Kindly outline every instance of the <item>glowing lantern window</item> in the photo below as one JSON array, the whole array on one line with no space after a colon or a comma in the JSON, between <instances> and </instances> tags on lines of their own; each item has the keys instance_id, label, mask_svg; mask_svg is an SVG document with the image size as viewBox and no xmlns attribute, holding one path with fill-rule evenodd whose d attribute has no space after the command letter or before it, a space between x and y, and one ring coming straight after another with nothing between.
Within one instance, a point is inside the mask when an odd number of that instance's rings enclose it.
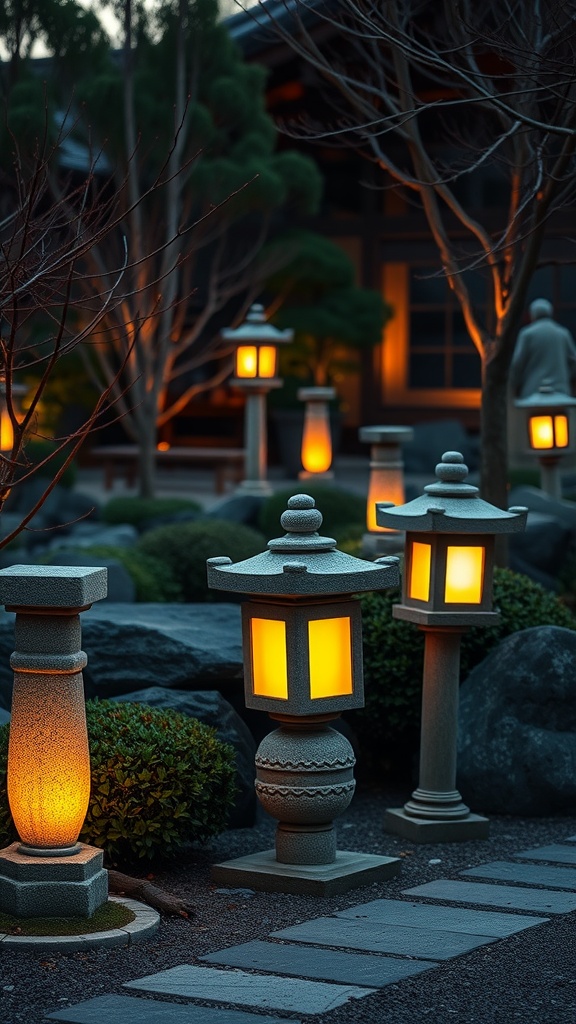
<instances>
[{"instance_id":1,"label":"glowing lantern window","mask_svg":"<svg viewBox=\"0 0 576 1024\"><path fill-rule=\"evenodd\" d=\"M286 642L286 625L283 620L259 618L251 618L252 664L252 687L254 695L286 700L288 696L288 684Z\"/></svg>"},{"instance_id":2,"label":"glowing lantern window","mask_svg":"<svg viewBox=\"0 0 576 1024\"><path fill-rule=\"evenodd\" d=\"M484 575L485 551L484 546L447 546L445 589L444 599L447 604L456 603L480 604L482 600Z\"/></svg>"},{"instance_id":3,"label":"glowing lantern window","mask_svg":"<svg viewBox=\"0 0 576 1024\"><path fill-rule=\"evenodd\" d=\"M554 415L548 414L529 417L529 430L530 444L533 449L542 450L557 448L564 448L568 446L568 420L565 414Z\"/></svg>"},{"instance_id":4,"label":"glowing lantern window","mask_svg":"<svg viewBox=\"0 0 576 1024\"><path fill-rule=\"evenodd\" d=\"M418 542L413 542L411 546L411 558L410 571L409 594L410 598L426 602L429 600L430 592L431 548L430 544Z\"/></svg>"},{"instance_id":5,"label":"glowing lantern window","mask_svg":"<svg viewBox=\"0 0 576 1024\"><path fill-rule=\"evenodd\" d=\"M258 366L257 346L240 346L236 352L236 362L235 373L238 378L256 378Z\"/></svg>"},{"instance_id":6,"label":"glowing lantern window","mask_svg":"<svg viewBox=\"0 0 576 1024\"><path fill-rule=\"evenodd\" d=\"M351 649L351 623L349 617L310 620L308 624L310 687L310 695L312 699L345 695L353 693Z\"/></svg>"}]
</instances>

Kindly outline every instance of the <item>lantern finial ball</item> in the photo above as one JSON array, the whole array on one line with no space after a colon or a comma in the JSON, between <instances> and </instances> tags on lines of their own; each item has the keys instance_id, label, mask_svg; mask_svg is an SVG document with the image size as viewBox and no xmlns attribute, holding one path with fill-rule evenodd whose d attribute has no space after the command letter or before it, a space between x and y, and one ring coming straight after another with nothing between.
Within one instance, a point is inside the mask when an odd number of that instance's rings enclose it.
<instances>
[{"instance_id":1,"label":"lantern finial ball","mask_svg":"<svg viewBox=\"0 0 576 1024\"><path fill-rule=\"evenodd\" d=\"M315 508L315 501L310 495L300 494L292 497L287 502L288 508L282 515L280 521L283 528L289 533L310 534L318 531L323 521L323 517L320 511Z\"/></svg>"},{"instance_id":2,"label":"lantern finial ball","mask_svg":"<svg viewBox=\"0 0 576 1024\"><path fill-rule=\"evenodd\" d=\"M435 470L436 476L441 482L446 483L463 482L468 473L468 468L461 453L449 451L443 454L441 462L436 465Z\"/></svg>"}]
</instances>

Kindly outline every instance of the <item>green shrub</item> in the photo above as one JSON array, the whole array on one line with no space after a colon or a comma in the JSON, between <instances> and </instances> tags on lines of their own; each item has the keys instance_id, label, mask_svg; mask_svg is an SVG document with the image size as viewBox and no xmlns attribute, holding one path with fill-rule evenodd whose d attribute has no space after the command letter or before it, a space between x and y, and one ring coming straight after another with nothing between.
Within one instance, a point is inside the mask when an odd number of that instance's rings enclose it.
<instances>
[{"instance_id":1,"label":"green shrub","mask_svg":"<svg viewBox=\"0 0 576 1024\"><path fill-rule=\"evenodd\" d=\"M349 523L332 531L332 535L336 541L338 549L348 554L358 557L362 557L362 550L363 538L367 529L365 521L364 523Z\"/></svg>"},{"instance_id":2,"label":"green shrub","mask_svg":"<svg viewBox=\"0 0 576 1024\"><path fill-rule=\"evenodd\" d=\"M202 511L201 505L193 500L175 497L168 498L117 497L109 500L101 510L101 519L111 524L118 524L129 523L138 528L148 520L185 511Z\"/></svg>"},{"instance_id":3,"label":"green shrub","mask_svg":"<svg viewBox=\"0 0 576 1024\"><path fill-rule=\"evenodd\" d=\"M223 829L235 794L235 755L232 747L218 740L215 730L177 712L134 703L104 700L86 702L91 764L91 792L89 808L80 839L103 849L111 863L129 864L177 854L187 842L203 842ZM13 828L8 809L5 785L8 725L0 728L0 840L11 841Z\"/></svg>"},{"instance_id":4,"label":"green shrub","mask_svg":"<svg viewBox=\"0 0 576 1024\"><path fill-rule=\"evenodd\" d=\"M354 714L355 725L368 761L377 761L387 767L398 758L402 748L408 753L417 748L421 705L424 635L414 624L392 618L392 606L400 600L397 590L367 594L362 597L366 706ZM576 629L576 619L555 595L523 575L497 568L494 575L494 605L501 615L500 622L490 628L474 627L463 633L461 651L461 680L466 679L472 669L507 635L528 628L546 624Z\"/></svg>"},{"instance_id":5,"label":"green shrub","mask_svg":"<svg viewBox=\"0 0 576 1024\"><path fill-rule=\"evenodd\" d=\"M137 602L159 602L166 603L182 601L182 592L179 583L175 580L169 565L160 557L156 557L134 548L126 548L102 545L81 549L81 553L87 556L92 555L99 558L109 558L120 562L129 574L135 585Z\"/></svg>"},{"instance_id":6,"label":"green shrub","mask_svg":"<svg viewBox=\"0 0 576 1024\"><path fill-rule=\"evenodd\" d=\"M364 524L366 513L366 498L338 487L306 481L300 481L300 493L306 493L313 497L323 517L321 531L323 535L334 536L335 532L343 528L350 529L353 524ZM263 503L260 511L259 526L267 539L281 536L284 531L280 524L280 517L287 507L287 500L298 492L298 485L294 484L291 488L278 491Z\"/></svg>"},{"instance_id":7,"label":"green shrub","mask_svg":"<svg viewBox=\"0 0 576 1024\"><path fill-rule=\"evenodd\" d=\"M230 557L234 562L254 556L266 548L265 538L256 531L244 525L212 519L195 522L167 525L148 532L139 539L136 550L155 556L161 555L181 588L183 597L186 602L229 600L229 596L220 591L208 590L206 576L206 559L218 555Z\"/></svg>"}]
</instances>

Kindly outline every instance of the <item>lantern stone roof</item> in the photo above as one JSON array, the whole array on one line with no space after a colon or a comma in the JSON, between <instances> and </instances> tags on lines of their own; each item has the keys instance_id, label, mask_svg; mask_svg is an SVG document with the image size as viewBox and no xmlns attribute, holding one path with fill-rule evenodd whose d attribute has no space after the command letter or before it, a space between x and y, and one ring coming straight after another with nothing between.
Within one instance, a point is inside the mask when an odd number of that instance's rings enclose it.
<instances>
[{"instance_id":1,"label":"lantern stone roof","mask_svg":"<svg viewBox=\"0 0 576 1024\"><path fill-rule=\"evenodd\" d=\"M281 525L286 531L285 536L273 539L268 544L268 550L251 558L235 563L225 556L207 559L208 585L214 589L282 597L308 597L345 594L396 587L399 582L398 558L392 556L371 562L338 551L335 539L319 535L318 530L322 523L322 516L312 497L299 493L288 500L288 507L281 517Z\"/></svg>"},{"instance_id":2,"label":"lantern stone roof","mask_svg":"<svg viewBox=\"0 0 576 1024\"><path fill-rule=\"evenodd\" d=\"M498 534L524 531L528 509L524 507L513 507L508 510L501 509L481 499L477 487L464 481L469 471L460 452L445 452L436 468L437 482L425 486L423 495L401 506L395 506L391 503L378 503L376 507L377 525L412 531L454 533Z\"/></svg>"},{"instance_id":3,"label":"lantern stone roof","mask_svg":"<svg viewBox=\"0 0 576 1024\"><path fill-rule=\"evenodd\" d=\"M525 398L515 400L515 406L519 408L524 408L537 410L554 409L576 406L576 399L570 395L555 389L552 381L545 379L538 390Z\"/></svg>"},{"instance_id":4,"label":"lantern stone roof","mask_svg":"<svg viewBox=\"0 0 576 1024\"><path fill-rule=\"evenodd\" d=\"M291 328L280 330L267 321L264 306L257 303L251 306L243 323L238 328L225 328L220 331L222 339L235 345L267 345L288 343L293 340L294 333Z\"/></svg>"}]
</instances>

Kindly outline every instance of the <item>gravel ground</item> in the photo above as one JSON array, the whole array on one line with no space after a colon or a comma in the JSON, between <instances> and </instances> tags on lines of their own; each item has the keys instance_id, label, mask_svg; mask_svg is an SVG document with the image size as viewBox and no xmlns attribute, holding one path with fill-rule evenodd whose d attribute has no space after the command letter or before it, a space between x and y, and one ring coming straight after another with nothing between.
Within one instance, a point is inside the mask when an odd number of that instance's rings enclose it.
<instances>
[{"instance_id":1,"label":"gravel ground","mask_svg":"<svg viewBox=\"0 0 576 1024\"><path fill-rule=\"evenodd\" d=\"M122 982L195 960L198 956L252 939L264 939L274 930L380 897L397 898L403 889L435 879L456 876L459 870L499 859L507 859L521 850L562 840L576 833L576 818L521 819L493 817L490 839L457 844L417 846L382 832L384 807L400 805L409 794L362 788L338 826L338 848L403 857L402 873L398 878L330 898L258 893L246 895L217 891L209 876L210 863L271 847L274 825L268 818L255 828L225 832L207 848L156 872L156 883L191 901L197 910L193 920L164 919L155 938L130 948L81 952L62 955L2 950L0 965L0 1024L40 1024L44 1013L106 993L123 993ZM576 1019L576 913L551 918L551 922L486 946L319 1017L294 1015L294 1020L327 1024L415 1024L428 1019L470 1024L564 1024Z\"/></svg>"}]
</instances>

